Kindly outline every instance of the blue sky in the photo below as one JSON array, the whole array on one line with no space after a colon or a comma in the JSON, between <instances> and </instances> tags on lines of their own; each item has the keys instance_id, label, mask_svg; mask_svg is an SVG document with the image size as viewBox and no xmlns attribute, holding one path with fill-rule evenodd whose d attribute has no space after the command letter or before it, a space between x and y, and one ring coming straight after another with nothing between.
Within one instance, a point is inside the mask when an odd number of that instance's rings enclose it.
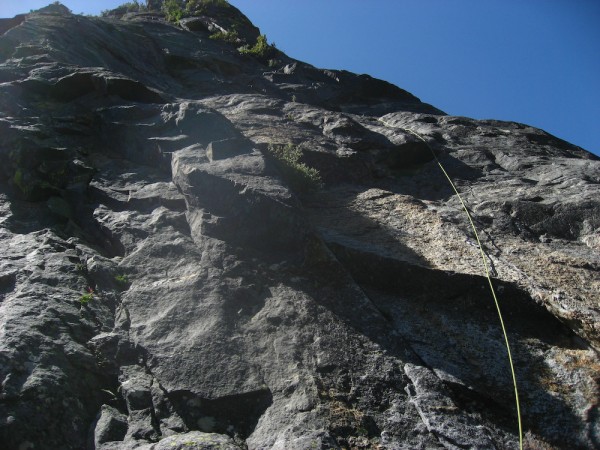
<instances>
[{"instance_id":1,"label":"blue sky","mask_svg":"<svg viewBox=\"0 0 600 450\"><path fill-rule=\"evenodd\" d=\"M600 155L600 0L273 0L229 0L254 22L278 47L289 55L317 66L368 74L391 82L452 115L519 121L538 127ZM124 0L63 0L74 12L95 14L121 4ZM49 4L49 0L0 1L0 17L9 17Z\"/></svg>"}]
</instances>

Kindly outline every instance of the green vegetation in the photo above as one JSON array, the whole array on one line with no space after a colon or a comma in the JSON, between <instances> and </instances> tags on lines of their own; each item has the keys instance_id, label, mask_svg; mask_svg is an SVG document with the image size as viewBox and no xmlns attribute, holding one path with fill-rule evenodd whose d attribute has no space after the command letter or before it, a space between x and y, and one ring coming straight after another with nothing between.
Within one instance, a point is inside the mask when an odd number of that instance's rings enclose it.
<instances>
[{"instance_id":1,"label":"green vegetation","mask_svg":"<svg viewBox=\"0 0 600 450\"><path fill-rule=\"evenodd\" d=\"M174 23L178 23L184 16L196 15L200 15L208 12L208 8L211 6L218 7L225 7L229 6L228 0L188 0L187 2L183 0L164 0L161 5L161 9L167 20ZM150 2L147 2L149 9L150 7ZM158 4L161 2L151 2Z\"/></svg>"},{"instance_id":2,"label":"green vegetation","mask_svg":"<svg viewBox=\"0 0 600 450\"><path fill-rule=\"evenodd\" d=\"M165 14L165 18L170 22L177 23L185 16L190 15L197 15L206 13L209 6L224 7L229 6L228 0L146 0L144 5L137 0L124 3L113 10L106 10L101 12L101 16L120 16L129 12L157 11L161 11Z\"/></svg>"},{"instance_id":3,"label":"green vegetation","mask_svg":"<svg viewBox=\"0 0 600 450\"><path fill-rule=\"evenodd\" d=\"M231 31L227 31L223 32L221 31L214 33L210 35L210 39L219 40L226 42L235 44L239 42L239 37L238 32L234 29Z\"/></svg>"},{"instance_id":4,"label":"green vegetation","mask_svg":"<svg viewBox=\"0 0 600 450\"><path fill-rule=\"evenodd\" d=\"M124 291L128 289L130 285L130 282L127 275L123 274L119 275L115 275L114 279L117 285L117 290L122 291Z\"/></svg>"},{"instance_id":5,"label":"green vegetation","mask_svg":"<svg viewBox=\"0 0 600 450\"><path fill-rule=\"evenodd\" d=\"M292 144L280 145L269 144L268 149L268 154L273 157L284 178L289 184L293 190L302 193L314 191L322 187L322 180L318 171L314 168L308 166L304 163L300 162L302 155L302 151Z\"/></svg>"},{"instance_id":6,"label":"green vegetation","mask_svg":"<svg viewBox=\"0 0 600 450\"><path fill-rule=\"evenodd\" d=\"M13 180L16 186L20 187L19 188L22 192L26 192L27 188L26 184L24 182L24 178L23 173L21 169L17 169L14 175Z\"/></svg>"},{"instance_id":7,"label":"green vegetation","mask_svg":"<svg viewBox=\"0 0 600 450\"><path fill-rule=\"evenodd\" d=\"M114 277L116 282L122 285L127 285L129 284L129 280L127 276L128 275L121 274L123 275L118 275Z\"/></svg>"},{"instance_id":8,"label":"green vegetation","mask_svg":"<svg viewBox=\"0 0 600 450\"><path fill-rule=\"evenodd\" d=\"M191 13L200 14L206 11L207 6L215 6L224 7L229 6L228 0L188 0L186 4L186 9L185 7L187 13Z\"/></svg>"},{"instance_id":9,"label":"green vegetation","mask_svg":"<svg viewBox=\"0 0 600 450\"><path fill-rule=\"evenodd\" d=\"M183 2L182 0L165 0L162 5L162 10L165 15L165 18L169 21L174 23L178 23L184 15Z\"/></svg>"},{"instance_id":10,"label":"green vegetation","mask_svg":"<svg viewBox=\"0 0 600 450\"><path fill-rule=\"evenodd\" d=\"M59 188L50 184L46 180L40 179L28 172L24 172L19 168L17 168L12 180L14 184L20 191L24 198L31 201L37 201L48 198L51 193L59 193Z\"/></svg>"},{"instance_id":11,"label":"green vegetation","mask_svg":"<svg viewBox=\"0 0 600 450\"><path fill-rule=\"evenodd\" d=\"M249 47L248 45L241 47L237 50L242 54L249 55L257 58L260 60L266 61L275 53L276 49L274 45L269 45L267 39L266 35L260 35L257 39L256 43L253 47Z\"/></svg>"},{"instance_id":12,"label":"green vegetation","mask_svg":"<svg viewBox=\"0 0 600 450\"><path fill-rule=\"evenodd\" d=\"M121 15L125 14L129 12L141 12L147 10L147 6L142 4L137 0L132 1L124 3L112 10L105 10L100 13L104 17L111 15Z\"/></svg>"},{"instance_id":13,"label":"green vegetation","mask_svg":"<svg viewBox=\"0 0 600 450\"><path fill-rule=\"evenodd\" d=\"M83 293L80 298L79 301L82 305L85 305L89 303L94 297L94 293L93 289L88 287L87 292Z\"/></svg>"}]
</instances>

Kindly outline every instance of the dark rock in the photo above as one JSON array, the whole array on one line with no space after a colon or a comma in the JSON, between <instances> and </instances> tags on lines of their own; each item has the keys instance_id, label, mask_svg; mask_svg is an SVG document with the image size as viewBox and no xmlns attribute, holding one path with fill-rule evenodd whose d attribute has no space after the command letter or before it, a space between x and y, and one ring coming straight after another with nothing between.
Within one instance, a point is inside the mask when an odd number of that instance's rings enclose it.
<instances>
[{"instance_id":1,"label":"dark rock","mask_svg":"<svg viewBox=\"0 0 600 450\"><path fill-rule=\"evenodd\" d=\"M219 32L235 32L240 40L240 44L245 43L254 45L260 33L259 29L252 24L245 15L240 12L236 7L226 2L191 2L191 7L185 8L195 17L184 18L182 27L191 31L196 31L201 28L199 24L201 23L204 29L212 33Z\"/></svg>"},{"instance_id":2,"label":"dark rock","mask_svg":"<svg viewBox=\"0 0 600 450\"><path fill-rule=\"evenodd\" d=\"M237 45L253 45L260 33L237 9L223 2L195 2L179 26L165 21L158 2L150 2L151 12L111 12L108 18L75 16L60 4L0 23L0 272L0 441L3 449L161 449L516 448L518 440L513 384L502 331L482 260L488 267L511 345L527 448L598 448L599 348L600 160L584 150L525 124L448 116L396 86L367 76L316 68L277 52L269 63L239 54ZM477 226L483 256L460 203L438 162L453 180ZM291 174L314 174L324 182L314 189L299 189ZM239 43L208 38L212 33L235 31ZM276 155L268 148L294 149Z\"/></svg>"},{"instance_id":3,"label":"dark rock","mask_svg":"<svg viewBox=\"0 0 600 450\"><path fill-rule=\"evenodd\" d=\"M127 417L114 408L107 405L102 405L101 411L99 415L93 431L94 444L96 449L101 448L101 444L113 441L122 441L125 437L127 430Z\"/></svg>"},{"instance_id":4,"label":"dark rock","mask_svg":"<svg viewBox=\"0 0 600 450\"><path fill-rule=\"evenodd\" d=\"M206 155L210 162L217 160L230 158L241 154L250 152L249 143L239 139L227 139L223 140L210 142L207 148Z\"/></svg>"},{"instance_id":5,"label":"dark rock","mask_svg":"<svg viewBox=\"0 0 600 450\"><path fill-rule=\"evenodd\" d=\"M26 20L27 16L26 14L20 14L11 19L0 19L0 35L4 34L9 30L21 24Z\"/></svg>"},{"instance_id":6,"label":"dark rock","mask_svg":"<svg viewBox=\"0 0 600 450\"><path fill-rule=\"evenodd\" d=\"M50 96L59 101L68 102L85 95L95 92L101 95L115 95L127 100L143 103L166 103L160 95L137 81L118 76L119 75L87 72L75 72L56 78L45 79L45 75L51 76L56 74L45 74L39 71L34 78L28 78L21 83L25 89L39 95Z\"/></svg>"},{"instance_id":7,"label":"dark rock","mask_svg":"<svg viewBox=\"0 0 600 450\"><path fill-rule=\"evenodd\" d=\"M35 14L48 15L70 15L71 11L65 6L57 1L47 6L34 11Z\"/></svg>"},{"instance_id":8,"label":"dark rock","mask_svg":"<svg viewBox=\"0 0 600 450\"><path fill-rule=\"evenodd\" d=\"M193 236L200 240L203 235L210 236L240 246L248 246L269 251L300 251L306 235L306 225L295 209L296 201L276 177L277 173L267 163L263 155L258 151L248 154L208 162L209 155L204 156L195 149L189 148L174 154L173 165L174 182L185 195L188 206L188 219ZM229 147L237 153L239 148L235 141L225 141L215 145L225 153ZM209 152L215 148L209 144ZM254 224L251 228L247 228L248 223Z\"/></svg>"},{"instance_id":9,"label":"dark rock","mask_svg":"<svg viewBox=\"0 0 600 450\"><path fill-rule=\"evenodd\" d=\"M206 18L198 17L187 17L180 20L180 26L184 29L188 31L195 32L203 32L207 33L212 30L209 29L209 25L206 20Z\"/></svg>"}]
</instances>

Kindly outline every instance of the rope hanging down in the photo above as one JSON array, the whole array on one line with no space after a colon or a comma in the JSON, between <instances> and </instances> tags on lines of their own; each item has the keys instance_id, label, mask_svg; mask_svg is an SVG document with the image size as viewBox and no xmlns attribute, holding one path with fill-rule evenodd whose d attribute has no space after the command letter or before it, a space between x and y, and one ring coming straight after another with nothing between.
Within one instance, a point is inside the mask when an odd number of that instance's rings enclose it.
<instances>
[{"instance_id":1,"label":"rope hanging down","mask_svg":"<svg viewBox=\"0 0 600 450\"><path fill-rule=\"evenodd\" d=\"M523 436L519 397L516 377L512 355L507 333L500 307L492 281L487 259L475 225L470 213L458 190L437 156L427 141L419 134L411 130L391 125L380 119L378 120L387 126L393 128L398 128L411 134L423 142L431 152L436 162L445 176L459 200L467 216L477 242L486 275L498 315L504 339L511 371L518 422L519 442L519 449L523 450Z\"/></svg>"}]
</instances>

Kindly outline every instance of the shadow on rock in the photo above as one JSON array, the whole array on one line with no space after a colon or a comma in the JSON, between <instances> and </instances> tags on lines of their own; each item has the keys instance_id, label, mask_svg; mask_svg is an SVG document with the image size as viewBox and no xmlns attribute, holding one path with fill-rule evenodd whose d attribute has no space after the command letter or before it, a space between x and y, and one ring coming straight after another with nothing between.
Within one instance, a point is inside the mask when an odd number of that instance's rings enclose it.
<instances>
[{"instance_id":1,"label":"shadow on rock","mask_svg":"<svg viewBox=\"0 0 600 450\"><path fill-rule=\"evenodd\" d=\"M516 422L513 388L505 345L496 310L485 277L439 271L360 252L334 244L332 249L338 259L349 271L391 326L410 346L426 366L430 368L449 388L454 401L465 411L479 413L487 422L513 433ZM568 373L557 373L564 379L553 381L557 375L553 365L565 355L590 351L586 344L542 306L534 302L528 294L509 283L495 282L515 361L516 374L521 391L521 403L525 429L531 428L550 441L573 448L584 448L585 438L567 443L560 440L566 428L572 436L585 436L589 431L580 429L581 419L575 415L570 404L577 395L558 387L568 385ZM362 331L391 351L388 338L382 338L367 328ZM558 396L549 394L548 383L556 383ZM549 424L543 419L548 416L556 417L562 430L557 430L557 420Z\"/></svg>"}]
</instances>

